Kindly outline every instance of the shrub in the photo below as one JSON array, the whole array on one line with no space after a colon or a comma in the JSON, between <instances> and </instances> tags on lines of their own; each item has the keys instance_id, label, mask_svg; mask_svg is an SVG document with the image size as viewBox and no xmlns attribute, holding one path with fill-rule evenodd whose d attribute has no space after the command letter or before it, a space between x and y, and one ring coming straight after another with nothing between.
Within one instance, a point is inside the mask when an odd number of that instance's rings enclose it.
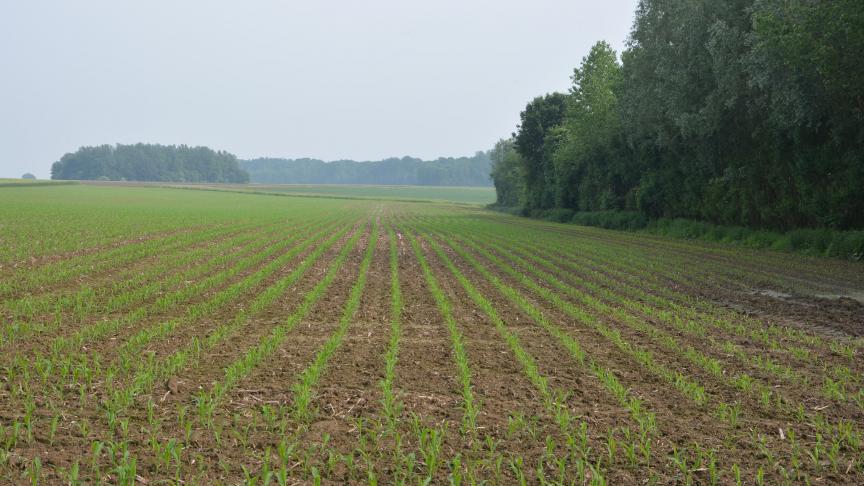
<instances>
[{"instance_id":1,"label":"shrub","mask_svg":"<svg viewBox=\"0 0 864 486\"><path fill-rule=\"evenodd\" d=\"M575 212L569 209L560 208L548 210L517 208L489 207L503 212L536 218L615 230L644 231L653 234L677 238L734 244L752 248L801 253L816 256L825 256L860 261L864 260L864 231L841 231L824 228L799 229L784 233L734 226L726 226L680 218L662 218L650 220L642 213L635 211L607 211Z\"/></svg>"},{"instance_id":2,"label":"shrub","mask_svg":"<svg viewBox=\"0 0 864 486\"><path fill-rule=\"evenodd\" d=\"M644 228L648 223L647 217L639 212L631 211L596 211L594 212L578 212L574 214L570 221L575 224L587 226L595 226L608 229L625 230L636 230Z\"/></svg>"},{"instance_id":3,"label":"shrub","mask_svg":"<svg viewBox=\"0 0 864 486\"><path fill-rule=\"evenodd\" d=\"M564 208L557 208L549 211L547 215L546 214L546 219L557 222L561 223L570 222L573 217L575 212L573 210Z\"/></svg>"}]
</instances>

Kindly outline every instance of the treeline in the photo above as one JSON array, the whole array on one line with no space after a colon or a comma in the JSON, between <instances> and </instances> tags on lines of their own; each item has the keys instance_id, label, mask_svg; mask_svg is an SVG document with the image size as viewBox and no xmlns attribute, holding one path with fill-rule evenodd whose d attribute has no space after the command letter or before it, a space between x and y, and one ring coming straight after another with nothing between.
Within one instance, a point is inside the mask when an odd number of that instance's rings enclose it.
<instances>
[{"instance_id":1,"label":"treeline","mask_svg":"<svg viewBox=\"0 0 864 486\"><path fill-rule=\"evenodd\" d=\"M620 60L607 43L598 41L574 71L568 94L554 93L533 99L521 113L521 122L511 139L500 141L492 152L492 175L500 206L519 208L526 215L556 214L560 220L579 212L628 211L649 218L691 218L722 224L781 230L810 227L843 229L864 228L864 20L861 0L693 0L642 0L638 6L632 32Z\"/></svg>"},{"instance_id":2,"label":"treeline","mask_svg":"<svg viewBox=\"0 0 864 486\"><path fill-rule=\"evenodd\" d=\"M387 159L379 161L361 162L350 160L327 162L315 159L289 159L263 158L240 161L241 166L249 173L251 181L255 183L286 184L356 184L401 185L474 186L491 186L490 176L491 160L488 153L478 151L473 157L441 158L431 161L408 157Z\"/></svg>"},{"instance_id":3,"label":"treeline","mask_svg":"<svg viewBox=\"0 0 864 486\"><path fill-rule=\"evenodd\" d=\"M83 180L148 181L171 182L209 182L242 183L248 182L249 176L239 165L236 156L224 151L215 151L207 147L171 146L141 143L132 145L106 145L91 147L83 147L73 153L67 153L51 167L51 179Z\"/></svg>"}]
</instances>

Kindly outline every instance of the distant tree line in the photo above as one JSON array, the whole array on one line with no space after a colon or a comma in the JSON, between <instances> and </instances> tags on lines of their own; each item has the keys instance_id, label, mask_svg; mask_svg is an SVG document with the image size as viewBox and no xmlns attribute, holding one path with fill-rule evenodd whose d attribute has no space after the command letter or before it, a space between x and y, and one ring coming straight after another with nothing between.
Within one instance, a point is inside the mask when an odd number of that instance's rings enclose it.
<instances>
[{"instance_id":1,"label":"distant tree line","mask_svg":"<svg viewBox=\"0 0 864 486\"><path fill-rule=\"evenodd\" d=\"M249 175L239 167L237 157L225 151L215 151L210 148L139 143L132 145L104 145L92 147L83 147L73 153L67 153L51 167L51 179L84 180L114 180L176 182L203 182L244 183L249 181Z\"/></svg>"},{"instance_id":2,"label":"distant tree line","mask_svg":"<svg viewBox=\"0 0 864 486\"><path fill-rule=\"evenodd\" d=\"M572 86L567 94L555 93L533 99L521 113L521 122L511 139L500 141L490 153L494 165L491 172L500 206L517 207L528 215L552 211L589 212L617 210L637 212L649 218L676 217L699 219L721 224L784 230L803 227L864 228L864 19L861 0L693 0L642 0L637 7L633 28L620 62L608 43L597 42L572 74Z\"/></svg>"},{"instance_id":3,"label":"distant tree line","mask_svg":"<svg viewBox=\"0 0 864 486\"><path fill-rule=\"evenodd\" d=\"M287 159L265 158L239 161L241 165L250 175L250 180L255 183L288 184L358 184L403 185L470 186L491 186L490 176L491 160L488 153L478 151L473 157L441 158L431 161L408 157L387 159L379 161L361 162L350 160L327 162L315 159Z\"/></svg>"}]
</instances>

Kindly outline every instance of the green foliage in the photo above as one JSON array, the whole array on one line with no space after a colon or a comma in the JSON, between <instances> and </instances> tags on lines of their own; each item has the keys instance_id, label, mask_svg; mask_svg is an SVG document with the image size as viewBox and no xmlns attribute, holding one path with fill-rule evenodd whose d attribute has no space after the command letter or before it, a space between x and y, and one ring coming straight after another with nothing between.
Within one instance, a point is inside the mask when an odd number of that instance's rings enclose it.
<instances>
[{"instance_id":1,"label":"green foliage","mask_svg":"<svg viewBox=\"0 0 864 486\"><path fill-rule=\"evenodd\" d=\"M817 256L823 256L857 260L864 260L864 231L839 231L827 229L801 229L790 231L785 233L750 229L742 227L716 225L708 223L677 218L675 219L660 219L650 222L645 229L648 232L678 238L730 243L752 248L769 248L775 250L794 252Z\"/></svg>"},{"instance_id":2,"label":"green foliage","mask_svg":"<svg viewBox=\"0 0 864 486\"><path fill-rule=\"evenodd\" d=\"M571 222L581 225L588 226L595 226L608 229L625 230L631 230L642 229L648 224L648 220L644 214L636 211L595 211L593 212L579 212L573 215Z\"/></svg>"},{"instance_id":3,"label":"green foliage","mask_svg":"<svg viewBox=\"0 0 864 486\"><path fill-rule=\"evenodd\" d=\"M141 143L133 145L127 145L84 147L73 153L67 153L51 167L51 179L82 180L91 180L185 182L225 182L244 183L249 181L249 175L241 169L235 156L223 151L215 151L207 147L169 146Z\"/></svg>"},{"instance_id":4,"label":"green foliage","mask_svg":"<svg viewBox=\"0 0 864 486\"><path fill-rule=\"evenodd\" d=\"M622 143L616 90L620 82L620 69L616 54L607 43L601 41L595 44L572 76L573 85L568 100L561 145L554 153L557 186L555 206L584 211L592 211L602 209L620 209L624 207L628 187L632 187L632 175L627 162L629 158L622 155Z\"/></svg>"},{"instance_id":5,"label":"green foliage","mask_svg":"<svg viewBox=\"0 0 864 486\"><path fill-rule=\"evenodd\" d=\"M515 149L513 139L502 140L497 141L495 146L490 152L490 157L492 161L491 176L496 192L496 198L495 205L501 207L515 207L524 205L525 199L525 188L523 183L524 177L522 170L523 164L519 154Z\"/></svg>"},{"instance_id":6,"label":"green foliage","mask_svg":"<svg viewBox=\"0 0 864 486\"><path fill-rule=\"evenodd\" d=\"M566 110L566 95L559 93L553 93L533 99L520 114L520 124L517 132L514 136L515 148L520 156L525 189L525 203L529 209L542 209L552 207L555 200L555 173L552 158L560 137L560 129Z\"/></svg>"},{"instance_id":7,"label":"green foliage","mask_svg":"<svg viewBox=\"0 0 864 486\"><path fill-rule=\"evenodd\" d=\"M554 94L532 100L522 113L514 144L522 159L522 171L504 171L506 184L496 184L500 205L524 207L524 214L562 220L564 212L547 213L547 209L564 208L579 212L635 211L648 218L702 220L721 225L784 231L801 228L864 229L864 68L857 55L864 49L864 11L857 0L818 2L806 0L734 0L729 2L644 0L639 3L633 27L620 63L607 43L598 41L574 72L569 95ZM828 253L829 239L808 235L808 247L819 253ZM520 198L512 197L514 186L526 191ZM779 246L800 246L790 241Z\"/></svg>"},{"instance_id":8,"label":"green foliage","mask_svg":"<svg viewBox=\"0 0 864 486\"><path fill-rule=\"evenodd\" d=\"M327 162L315 159L287 159L265 158L240 161L242 168L249 172L251 181L255 183L278 184L368 184L391 185L448 186L489 186L490 158L486 152L477 152L473 157L441 158L431 161L425 161L410 157L384 159L379 161L361 162L350 160Z\"/></svg>"},{"instance_id":9,"label":"green foliage","mask_svg":"<svg viewBox=\"0 0 864 486\"><path fill-rule=\"evenodd\" d=\"M706 222L681 218L661 218L650 220L642 213L635 211L611 211L577 212L568 220L563 209L555 209L536 213L535 217L560 222L570 222L584 226L592 226L616 230L639 231L676 238L733 244L751 248L767 249L860 261L864 258L864 231L841 231L824 228L805 228L784 232L752 229L740 226L719 225Z\"/></svg>"}]
</instances>

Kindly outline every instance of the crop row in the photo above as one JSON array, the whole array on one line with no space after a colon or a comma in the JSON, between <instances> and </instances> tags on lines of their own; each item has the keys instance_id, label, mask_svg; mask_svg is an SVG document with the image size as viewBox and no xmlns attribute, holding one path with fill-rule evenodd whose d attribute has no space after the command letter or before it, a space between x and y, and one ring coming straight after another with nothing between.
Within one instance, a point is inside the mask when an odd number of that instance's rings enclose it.
<instances>
[{"instance_id":1,"label":"crop row","mask_svg":"<svg viewBox=\"0 0 864 486\"><path fill-rule=\"evenodd\" d=\"M493 264L516 280L580 321L592 327L639 363L674 385L700 405L705 401L704 387L687 379L684 375L665 368L654 361L649 351L637 348L625 340L617 329L607 327L595 317L584 312L581 307L575 307L521 273L510 268L490 253L481 249L481 253ZM614 316L617 320L651 336L654 342L665 346L667 350L684 355L690 360L717 375L722 375L716 361L705 357L701 352L691 348L675 347L679 343L669 336L661 333L633 316L626 314L617 308L610 307L593 299L582 296L581 305L593 309L598 314L606 314ZM831 425L818 417L813 422L823 425L820 432L833 438L833 449L848 447L854 455L858 447L857 433L850 430L846 421ZM759 388L758 383L744 376L737 376L729 382L759 390L764 388ZM475 263L475 268L494 282L498 279L491 274L484 265ZM447 242L458 252L458 246L451 240ZM721 403L720 407L725 410L730 410L728 404ZM464 258L471 260L470 254L459 252ZM563 288L557 290L570 290L572 295L572 287ZM531 273L529 265L523 267ZM479 249L475 241L474 248Z\"/></svg>"}]
</instances>

